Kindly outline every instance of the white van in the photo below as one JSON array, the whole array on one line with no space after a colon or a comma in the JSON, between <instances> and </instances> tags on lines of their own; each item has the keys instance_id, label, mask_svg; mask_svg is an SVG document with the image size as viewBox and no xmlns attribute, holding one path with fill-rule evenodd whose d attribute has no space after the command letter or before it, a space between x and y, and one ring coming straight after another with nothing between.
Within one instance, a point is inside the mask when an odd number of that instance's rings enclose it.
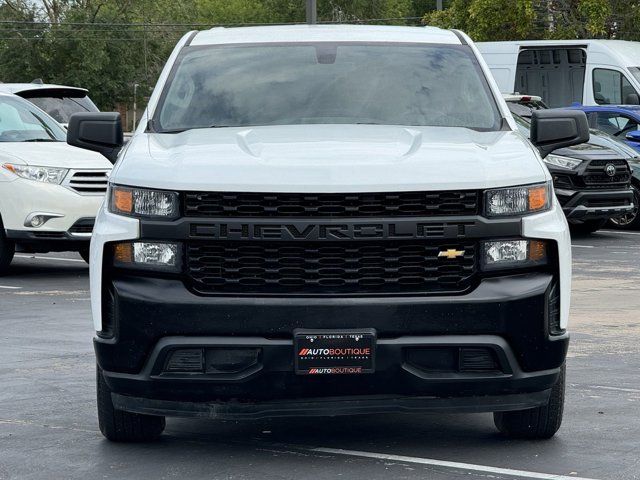
<instances>
[{"instance_id":1,"label":"white van","mask_svg":"<svg viewBox=\"0 0 640 480\"><path fill-rule=\"evenodd\" d=\"M540 41L487 42L477 44L495 79L502 93L519 92L542 97L546 104L553 108L568 106L576 102L584 105L633 104L640 104L640 42L634 42L614 40L546 40Z\"/></svg>"}]
</instances>

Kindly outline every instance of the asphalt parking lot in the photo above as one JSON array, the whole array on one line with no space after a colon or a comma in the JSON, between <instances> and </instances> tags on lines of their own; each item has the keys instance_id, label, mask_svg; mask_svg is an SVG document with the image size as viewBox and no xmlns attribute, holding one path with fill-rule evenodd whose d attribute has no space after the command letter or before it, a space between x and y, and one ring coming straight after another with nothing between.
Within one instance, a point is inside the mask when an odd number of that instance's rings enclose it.
<instances>
[{"instance_id":1,"label":"asphalt parking lot","mask_svg":"<svg viewBox=\"0 0 640 480\"><path fill-rule=\"evenodd\" d=\"M568 362L568 390L564 425L553 440L536 442L506 440L494 431L491 415L423 415L416 417L397 415L320 419L283 419L240 423L215 421L168 419L166 434L155 444L127 445L108 443L98 432L95 404L95 376L88 285L88 267L76 254L19 255L9 276L0 278L0 479L186 478L273 479L335 478L400 479L537 478L548 479L581 478L625 480L640 477L640 234L604 231L574 240L574 287L571 319L572 341Z\"/></svg>"}]
</instances>

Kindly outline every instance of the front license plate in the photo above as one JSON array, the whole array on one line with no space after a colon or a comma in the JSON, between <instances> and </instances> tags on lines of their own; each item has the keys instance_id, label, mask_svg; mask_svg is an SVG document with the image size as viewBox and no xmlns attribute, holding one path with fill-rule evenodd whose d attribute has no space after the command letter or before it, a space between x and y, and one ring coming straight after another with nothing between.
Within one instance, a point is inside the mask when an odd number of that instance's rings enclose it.
<instances>
[{"instance_id":1,"label":"front license plate","mask_svg":"<svg viewBox=\"0 0 640 480\"><path fill-rule=\"evenodd\" d=\"M375 356L376 334L374 329L354 330L320 331L300 330L294 331L295 365L296 374L303 375L328 375L373 373L375 368Z\"/></svg>"}]
</instances>

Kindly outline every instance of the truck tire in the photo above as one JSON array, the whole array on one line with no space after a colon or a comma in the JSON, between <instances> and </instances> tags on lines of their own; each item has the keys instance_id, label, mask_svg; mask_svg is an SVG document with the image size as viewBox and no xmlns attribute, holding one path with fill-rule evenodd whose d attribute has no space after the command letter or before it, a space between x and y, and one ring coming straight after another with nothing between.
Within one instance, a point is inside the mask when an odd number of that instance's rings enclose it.
<instances>
[{"instance_id":1,"label":"truck tire","mask_svg":"<svg viewBox=\"0 0 640 480\"><path fill-rule=\"evenodd\" d=\"M6 238L1 220L0 221L0 276L7 274L15 252L15 243Z\"/></svg>"},{"instance_id":2,"label":"truck tire","mask_svg":"<svg viewBox=\"0 0 640 480\"><path fill-rule=\"evenodd\" d=\"M613 219L613 218L609 221L611 225L615 228L622 229L640 229L640 186L634 184L632 187L634 194L634 211L619 218Z\"/></svg>"},{"instance_id":3,"label":"truck tire","mask_svg":"<svg viewBox=\"0 0 640 480\"><path fill-rule=\"evenodd\" d=\"M585 235L593 233L605 226L608 220L587 220L581 223L570 224L570 228L572 233L581 235Z\"/></svg>"},{"instance_id":4,"label":"truck tire","mask_svg":"<svg viewBox=\"0 0 640 480\"><path fill-rule=\"evenodd\" d=\"M161 435L165 427L165 417L139 414L117 410L114 408L111 396L111 391L105 381L100 368L98 366L96 370L97 376L97 400L99 427L101 432L108 440L116 442L147 442L155 440Z\"/></svg>"},{"instance_id":5,"label":"truck tire","mask_svg":"<svg viewBox=\"0 0 640 480\"><path fill-rule=\"evenodd\" d=\"M565 381L566 367L563 365L561 372L556 384L552 388L549 400L547 404L536 408L524 410L503 412L494 412L494 422L498 430L503 434L513 438L532 439L548 439L554 436L562 424L565 392Z\"/></svg>"}]
</instances>

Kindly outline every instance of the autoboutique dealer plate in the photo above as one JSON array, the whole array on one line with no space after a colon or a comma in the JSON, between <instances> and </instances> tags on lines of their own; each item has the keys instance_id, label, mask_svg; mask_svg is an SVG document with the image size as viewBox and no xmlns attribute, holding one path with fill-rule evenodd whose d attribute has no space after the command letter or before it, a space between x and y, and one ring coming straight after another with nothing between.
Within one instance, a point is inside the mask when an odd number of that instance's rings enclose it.
<instances>
[{"instance_id":1,"label":"autoboutique dealer plate","mask_svg":"<svg viewBox=\"0 0 640 480\"><path fill-rule=\"evenodd\" d=\"M375 368L375 357L376 335L375 330L370 329L362 330L337 330L333 331L317 330L298 330L294 331L295 367L296 373L300 375L328 375L373 373Z\"/></svg>"}]
</instances>

